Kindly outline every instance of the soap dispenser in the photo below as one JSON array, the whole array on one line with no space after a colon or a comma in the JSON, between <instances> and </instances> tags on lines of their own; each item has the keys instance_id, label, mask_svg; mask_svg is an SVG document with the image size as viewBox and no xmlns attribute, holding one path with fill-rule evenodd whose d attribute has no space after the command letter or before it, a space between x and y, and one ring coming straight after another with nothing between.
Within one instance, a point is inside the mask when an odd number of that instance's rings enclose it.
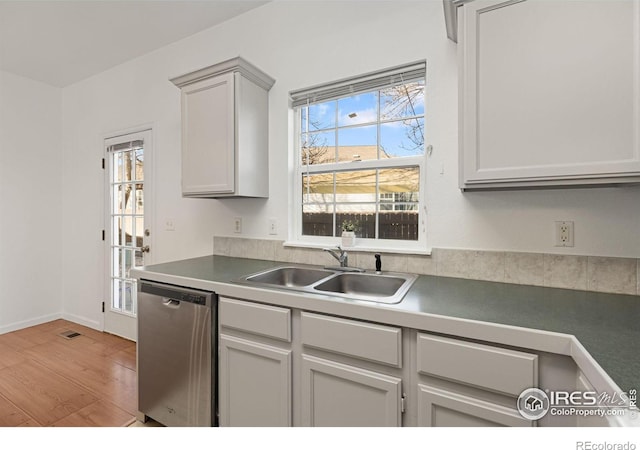
<instances>
[{"instance_id":1,"label":"soap dispenser","mask_svg":"<svg viewBox=\"0 0 640 450\"><path fill-rule=\"evenodd\" d=\"M377 253L375 255L376 262L375 264L376 270L376 274L380 274L382 273L381 268L381 255Z\"/></svg>"}]
</instances>

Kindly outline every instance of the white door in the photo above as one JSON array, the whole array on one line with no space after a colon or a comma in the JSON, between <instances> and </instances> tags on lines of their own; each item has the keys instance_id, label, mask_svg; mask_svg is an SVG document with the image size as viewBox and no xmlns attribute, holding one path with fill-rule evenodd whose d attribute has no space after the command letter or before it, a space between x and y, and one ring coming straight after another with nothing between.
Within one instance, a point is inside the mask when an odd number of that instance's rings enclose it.
<instances>
[{"instance_id":1,"label":"white door","mask_svg":"<svg viewBox=\"0 0 640 450\"><path fill-rule=\"evenodd\" d=\"M105 236L107 269L106 300L104 310L104 331L133 340L137 340L137 286L135 280L130 277L130 269L134 266L141 266L150 263L151 231L149 227L150 222L150 199L149 178L151 171L150 157L152 152L151 130L105 139L106 205L107 203Z\"/></svg>"}]
</instances>

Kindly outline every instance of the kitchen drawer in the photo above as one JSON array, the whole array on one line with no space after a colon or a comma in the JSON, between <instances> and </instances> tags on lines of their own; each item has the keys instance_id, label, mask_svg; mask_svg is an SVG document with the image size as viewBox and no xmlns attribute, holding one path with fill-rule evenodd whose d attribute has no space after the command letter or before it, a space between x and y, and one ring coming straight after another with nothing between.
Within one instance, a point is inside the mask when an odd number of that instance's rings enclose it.
<instances>
[{"instance_id":1,"label":"kitchen drawer","mask_svg":"<svg viewBox=\"0 0 640 450\"><path fill-rule=\"evenodd\" d=\"M538 355L475 343L441 337L422 333L418 333L417 340L417 369L419 373L443 378L460 382L511 395L517 396L526 388L537 387L538 379Z\"/></svg>"},{"instance_id":2,"label":"kitchen drawer","mask_svg":"<svg viewBox=\"0 0 640 450\"><path fill-rule=\"evenodd\" d=\"M291 313L289 309L250 302L239 300L220 297L219 304L219 322L222 327L232 328L263 336L265 336L289 342L291 342Z\"/></svg>"},{"instance_id":3,"label":"kitchen drawer","mask_svg":"<svg viewBox=\"0 0 640 450\"><path fill-rule=\"evenodd\" d=\"M302 341L303 345L380 363L396 367L402 367L401 347L402 335L401 329L393 327L346 319L303 312L301 317L302 323Z\"/></svg>"}]
</instances>

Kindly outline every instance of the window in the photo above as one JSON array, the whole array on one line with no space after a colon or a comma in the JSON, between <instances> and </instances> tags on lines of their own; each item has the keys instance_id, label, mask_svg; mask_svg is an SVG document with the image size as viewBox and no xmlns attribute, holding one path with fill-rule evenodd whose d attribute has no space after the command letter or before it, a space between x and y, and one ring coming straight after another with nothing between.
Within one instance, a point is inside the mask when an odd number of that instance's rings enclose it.
<instances>
[{"instance_id":1,"label":"window","mask_svg":"<svg viewBox=\"0 0 640 450\"><path fill-rule=\"evenodd\" d=\"M135 289L135 283L128 274L133 266L144 266L143 249L145 211L144 204L144 161L145 143L144 139L131 139L131 135L120 138L112 138L107 141L107 148L109 176L110 204L109 208L110 226L111 268L110 277L112 289L111 294L111 311L136 316Z\"/></svg>"},{"instance_id":2,"label":"window","mask_svg":"<svg viewBox=\"0 0 640 450\"><path fill-rule=\"evenodd\" d=\"M294 222L295 240L310 243L325 244L341 235L343 222L355 222L359 245L370 248L423 249L427 246L424 228L424 194L425 126L424 121L425 63L423 62L291 93L296 121L295 217Z\"/></svg>"}]
</instances>

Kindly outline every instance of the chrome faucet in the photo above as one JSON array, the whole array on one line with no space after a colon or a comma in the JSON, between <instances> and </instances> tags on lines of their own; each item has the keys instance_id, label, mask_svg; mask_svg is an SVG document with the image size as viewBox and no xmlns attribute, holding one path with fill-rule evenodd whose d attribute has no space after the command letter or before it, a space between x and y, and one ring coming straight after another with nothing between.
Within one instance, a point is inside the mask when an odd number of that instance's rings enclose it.
<instances>
[{"instance_id":1,"label":"chrome faucet","mask_svg":"<svg viewBox=\"0 0 640 450\"><path fill-rule=\"evenodd\" d=\"M346 251L344 250L338 245L335 249L328 248L324 248L323 250L329 253L340 263L340 267L348 267L348 255ZM339 255L336 251L340 251Z\"/></svg>"}]
</instances>

